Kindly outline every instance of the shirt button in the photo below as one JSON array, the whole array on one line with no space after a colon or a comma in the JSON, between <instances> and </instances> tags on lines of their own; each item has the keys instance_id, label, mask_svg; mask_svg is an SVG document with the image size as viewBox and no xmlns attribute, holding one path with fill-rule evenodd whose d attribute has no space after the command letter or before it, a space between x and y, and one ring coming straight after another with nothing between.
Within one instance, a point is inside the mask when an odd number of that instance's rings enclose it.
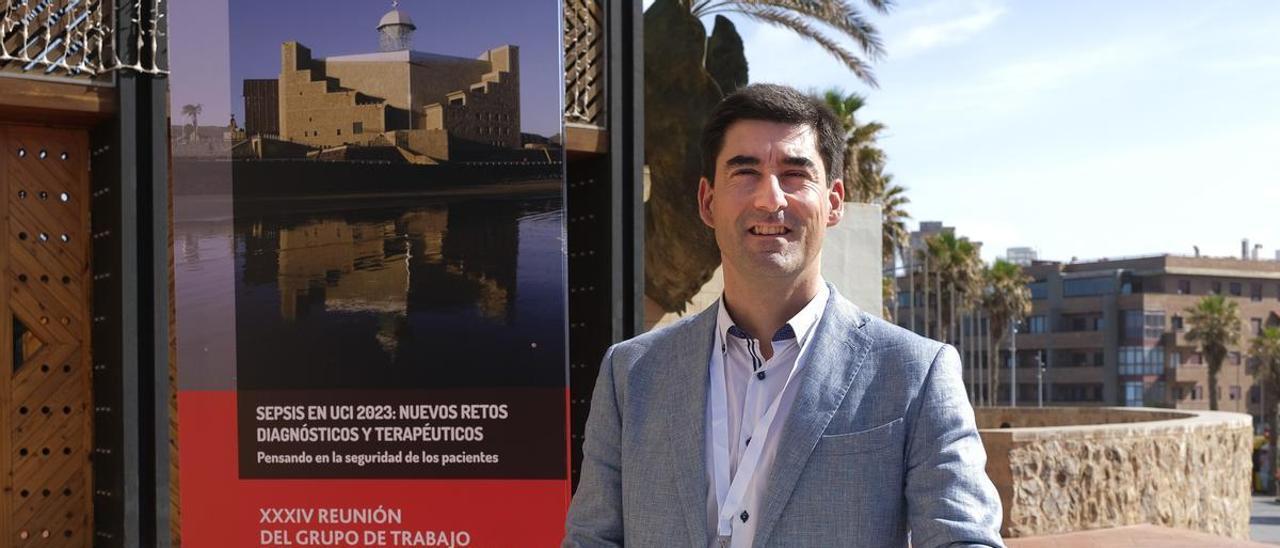
<instances>
[{"instance_id":1,"label":"shirt button","mask_svg":"<svg viewBox=\"0 0 1280 548\"><path fill-rule=\"evenodd\" d=\"M742 522L747 522L749 518L749 515L747 511L743 511L739 516Z\"/></svg>"},{"instance_id":2,"label":"shirt button","mask_svg":"<svg viewBox=\"0 0 1280 548\"><path fill-rule=\"evenodd\" d=\"M758 379L763 381L766 377L766 372L764 371L760 371L756 373L757 380Z\"/></svg>"}]
</instances>

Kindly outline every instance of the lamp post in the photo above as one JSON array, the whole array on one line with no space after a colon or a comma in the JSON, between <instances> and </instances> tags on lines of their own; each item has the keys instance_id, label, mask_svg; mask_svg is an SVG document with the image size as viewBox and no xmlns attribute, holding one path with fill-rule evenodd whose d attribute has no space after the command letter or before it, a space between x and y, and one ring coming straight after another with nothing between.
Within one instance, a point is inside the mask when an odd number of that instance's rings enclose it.
<instances>
[{"instance_id":1,"label":"lamp post","mask_svg":"<svg viewBox=\"0 0 1280 548\"><path fill-rule=\"evenodd\" d=\"M1037 364L1037 399L1038 407L1043 407L1043 378L1045 371L1045 363L1043 357L1044 350L1042 350L1037 352L1036 356Z\"/></svg>"},{"instance_id":2,"label":"lamp post","mask_svg":"<svg viewBox=\"0 0 1280 548\"><path fill-rule=\"evenodd\" d=\"M1010 407L1017 407L1017 372L1016 368L1017 364L1016 355L1016 338L1018 331L1018 323L1016 319L1010 318L1010 331L1011 335L1010 340Z\"/></svg>"}]
</instances>

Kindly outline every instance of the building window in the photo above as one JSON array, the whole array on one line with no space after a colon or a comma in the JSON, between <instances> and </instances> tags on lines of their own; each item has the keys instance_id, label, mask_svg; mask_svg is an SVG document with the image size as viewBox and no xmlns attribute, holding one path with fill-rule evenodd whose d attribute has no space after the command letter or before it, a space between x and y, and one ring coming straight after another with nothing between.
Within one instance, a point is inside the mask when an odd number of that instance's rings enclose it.
<instances>
[{"instance_id":1,"label":"building window","mask_svg":"<svg viewBox=\"0 0 1280 548\"><path fill-rule=\"evenodd\" d=\"M1263 324L1261 318L1251 318L1251 327L1254 335L1261 335L1263 330Z\"/></svg>"},{"instance_id":2,"label":"building window","mask_svg":"<svg viewBox=\"0 0 1280 548\"><path fill-rule=\"evenodd\" d=\"M1259 403L1260 399L1260 385L1252 385L1249 390L1249 404L1255 404Z\"/></svg>"},{"instance_id":3,"label":"building window","mask_svg":"<svg viewBox=\"0 0 1280 548\"><path fill-rule=\"evenodd\" d=\"M1222 285L1220 281L1213 281L1211 284L1211 293L1217 295L1222 293Z\"/></svg>"},{"instance_id":4,"label":"building window","mask_svg":"<svg viewBox=\"0 0 1280 548\"><path fill-rule=\"evenodd\" d=\"M1231 282L1229 285L1229 291L1232 296L1242 296L1242 284L1237 282Z\"/></svg>"},{"instance_id":5,"label":"building window","mask_svg":"<svg viewBox=\"0 0 1280 548\"><path fill-rule=\"evenodd\" d=\"M1175 368L1180 367L1182 359L1182 355L1180 351L1175 351L1171 353L1170 367Z\"/></svg>"},{"instance_id":6,"label":"building window","mask_svg":"<svg viewBox=\"0 0 1280 548\"><path fill-rule=\"evenodd\" d=\"M1184 329L1183 320L1182 316L1176 315L1171 316L1171 324L1172 328L1176 331L1181 331Z\"/></svg>"},{"instance_id":7,"label":"building window","mask_svg":"<svg viewBox=\"0 0 1280 548\"><path fill-rule=\"evenodd\" d=\"M1183 399L1184 395L1182 387L1175 386L1173 390L1173 398L1175 401L1179 401Z\"/></svg>"},{"instance_id":8,"label":"building window","mask_svg":"<svg viewBox=\"0 0 1280 548\"><path fill-rule=\"evenodd\" d=\"M1104 354L1101 352L1095 352L1093 355L1093 366L1100 367L1104 365Z\"/></svg>"},{"instance_id":9,"label":"building window","mask_svg":"<svg viewBox=\"0 0 1280 548\"><path fill-rule=\"evenodd\" d=\"M1239 400L1241 395L1241 387L1238 385L1232 385L1229 389L1229 400Z\"/></svg>"},{"instance_id":10,"label":"building window","mask_svg":"<svg viewBox=\"0 0 1280 548\"><path fill-rule=\"evenodd\" d=\"M1188 363L1192 365L1203 365L1203 358L1201 352L1193 352L1190 356Z\"/></svg>"},{"instance_id":11,"label":"building window","mask_svg":"<svg viewBox=\"0 0 1280 548\"><path fill-rule=\"evenodd\" d=\"M1159 346L1149 347L1125 346L1119 348L1118 359L1120 375L1163 375L1165 361L1164 348Z\"/></svg>"},{"instance_id":12,"label":"building window","mask_svg":"<svg viewBox=\"0 0 1280 548\"><path fill-rule=\"evenodd\" d=\"M1030 291L1032 300L1044 300L1048 298L1048 290L1046 281L1035 281L1027 285Z\"/></svg>"},{"instance_id":13,"label":"building window","mask_svg":"<svg viewBox=\"0 0 1280 548\"><path fill-rule=\"evenodd\" d=\"M1203 400L1203 387L1198 384L1194 386L1191 399L1194 400Z\"/></svg>"},{"instance_id":14,"label":"building window","mask_svg":"<svg viewBox=\"0 0 1280 548\"><path fill-rule=\"evenodd\" d=\"M1069 279L1063 281L1063 297L1095 296L1115 293L1115 279L1112 277L1095 277L1097 278Z\"/></svg>"},{"instance_id":15,"label":"building window","mask_svg":"<svg viewBox=\"0 0 1280 548\"><path fill-rule=\"evenodd\" d=\"M1190 280L1177 280L1177 294L1191 294L1191 285Z\"/></svg>"},{"instance_id":16,"label":"building window","mask_svg":"<svg viewBox=\"0 0 1280 548\"><path fill-rule=\"evenodd\" d=\"M1237 366L1241 364L1241 353L1234 351L1229 353L1229 357L1230 363Z\"/></svg>"},{"instance_id":17,"label":"building window","mask_svg":"<svg viewBox=\"0 0 1280 548\"><path fill-rule=\"evenodd\" d=\"M341 130L341 128L338 128L336 131L336 135L340 136L342 135Z\"/></svg>"},{"instance_id":18,"label":"building window","mask_svg":"<svg viewBox=\"0 0 1280 548\"><path fill-rule=\"evenodd\" d=\"M1262 284L1252 283L1250 286L1250 295L1251 301L1258 302L1262 300Z\"/></svg>"},{"instance_id":19,"label":"building window","mask_svg":"<svg viewBox=\"0 0 1280 548\"><path fill-rule=\"evenodd\" d=\"M1143 395L1143 382L1124 382L1125 406L1132 407L1142 407L1144 402Z\"/></svg>"},{"instance_id":20,"label":"building window","mask_svg":"<svg viewBox=\"0 0 1280 548\"><path fill-rule=\"evenodd\" d=\"M1030 316L1027 320L1029 333L1043 333L1047 332L1047 318L1042 315L1038 315L1034 316Z\"/></svg>"},{"instance_id":21,"label":"building window","mask_svg":"<svg viewBox=\"0 0 1280 548\"><path fill-rule=\"evenodd\" d=\"M353 126L352 131L353 134L363 134L363 122L356 121L358 122L353 122Z\"/></svg>"}]
</instances>

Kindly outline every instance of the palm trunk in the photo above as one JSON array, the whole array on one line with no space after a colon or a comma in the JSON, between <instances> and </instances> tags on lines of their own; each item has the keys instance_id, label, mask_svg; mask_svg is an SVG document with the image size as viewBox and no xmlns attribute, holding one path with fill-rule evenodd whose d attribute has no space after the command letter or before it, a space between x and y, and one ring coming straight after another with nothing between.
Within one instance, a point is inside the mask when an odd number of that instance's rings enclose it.
<instances>
[{"instance_id":1,"label":"palm trunk","mask_svg":"<svg viewBox=\"0 0 1280 548\"><path fill-rule=\"evenodd\" d=\"M930 317L929 308L929 299L930 295L929 288L929 256L924 254L923 285L924 298L923 301L924 335L926 338L930 337L930 328L929 321Z\"/></svg>"},{"instance_id":2,"label":"palm trunk","mask_svg":"<svg viewBox=\"0 0 1280 548\"><path fill-rule=\"evenodd\" d=\"M988 364L990 381L989 384L990 400L993 406L998 406L1000 402L998 388L1000 384L999 378L1000 368L999 357L1000 353L999 350L1003 343L1004 335L992 339L993 344L988 355L990 359Z\"/></svg>"},{"instance_id":3,"label":"palm trunk","mask_svg":"<svg viewBox=\"0 0 1280 548\"><path fill-rule=\"evenodd\" d=\"M1271 435L1268 441L1268 461L1270 465L1265 472L1271 474L1266 483L1273 485L1273 493L1280 494L1280 490L1275 487L1277 480L1275 479L1277 462L1276 452L1277 448L1277 415L1275 411L1275 405L1267 406L1265 397L1267 384L1272 384L1272 392L1276 391L1275 383L1267 383L1262 385L1261 412L1269 428Z\"/></svg>"},{"instance_id":4,"label":"palm trunk","mask_svg":"<svg viewBox=\"0 0 1280 548\"><path fill-rule=\"evenodd\" d=\"M968 336L965 345L967 360L969 367L969 393L971 406L976 404L975 392L976 386L976 378L975 373L977 365L975 361L975 352L974 343L975 339L974 326L974 315L971 310L967 315L967 334Z\"/></svg>"},{"instance_id":5,"label":"palm trunk","mask_svg":"<svg viewBox=\"0 0 1280 548\"><path fill-rule=\"evenodd\" d=\"M943 331L944 327L943 318L942 285L941 284L941 273L937 273L934 277L937 302L935 306L936 327L938 339L945 338Z\"/></svg>"},{"instance_id":6,"label":"palm trunk","mask_svg":"<svg viewBox=\"0 0 1280 548\"><path fill-rule=\"evenodd\" d=\"M1208 375L1209 402L1210 409L1215 411L1219 409L1218 392L1218 375L1222 364L1220 363L1210 363Z\"/></svg>"},{"instance_id":7,"label":"palm trunk","mask_svg":"<svg viewBox=\"0 0 1280 548\"><path fill-rule=\"evenodd\" d=\"M950 342L954 343L957 337L956 328L956 312L957 308L956 303L956 292L954 283L950 283L949 291L950 299L950 316L948 320L948 324L947 335Z\"/></svg>"},{"instance_id":8,"label":"palm trunk","mask_svg":"<svg viewBox=\"0 0 1280 548\"><path fill-rule=\"evenodd\" d=\"M910 294L909 298L910 330L915 333L917 329L916 320L916 291L914 263L914 258L910 252L904 254L904 259L910 261L908 271L910 277L909 284L909 288Z\"/></svg>"}]
</instances>

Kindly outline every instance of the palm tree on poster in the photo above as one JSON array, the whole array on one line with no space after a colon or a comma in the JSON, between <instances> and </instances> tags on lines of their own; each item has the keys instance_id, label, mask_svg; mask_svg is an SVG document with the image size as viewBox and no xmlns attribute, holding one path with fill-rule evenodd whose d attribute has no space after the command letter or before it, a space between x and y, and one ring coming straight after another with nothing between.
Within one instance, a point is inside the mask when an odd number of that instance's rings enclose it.
<instances>
[{"instance_id":1,"label":"palm tree on poster","mask_svg":"<svg viewBox=\"0 0 1280 548\"><path fill-rule=\"evenodd\" d=\"M1186 336L1188 341L1198 342L1208 365L1208 373L1210 410L1218 410L1218 376L1228 351L1228 347L1237 344L1241 337L1241 321L1239 316L1237 303L1221 295L1207 295L1194 306L1186 309L1187 321L1191 326Z\"/></svg>"},{"instance_id":2,"label":"palm tree on poster","mask_svg":"<svg viewBox=\"0 0 1280 548\"><path fill-rule=\"evenodd\" d=\"M191 140L198 140L198 117L202 112L202 104L187 104L182 107L181 112L183 116L191 119L191 132L189 138Z\"/></svg>"},{"instance_id":3,"label":"palm tree on poster","mask_svg":"<svg viewBox=\"0 0 1280 548\"><path fill-rule=\"evenodd\" d=\"M1271 394L1273 398L1280 394L1280 327L1273 326L1265 329L1250 342L1249 357L1256 365L1255 375L1261 386L1264 394ZM1277 424L1274 402L1269 408L1262 408L1261 413L1271 433L1268 443L1273 472L1275 470L1277 442L1276 438ZM1266 401L1265 395L1261 400Z\"/></svg>"},{"instance_id":4,"label":"palm tree on poster","mask_svg":"<svg viewBox=\"0 0 1280 548\"><path fill-rule=\"evenodd\" d=\"M997 349L1001 348L1009 331L1009 326L1012 321L1019 321L1031 312L1031 296L1028 284L1031 280L1018 265L998 258L991 267L985 270L983 277L984 283L982 306L989 319L988 328L994 341L994 345L988 354L987 375L988 387L987 391L988 403L994 403L999 388L999 353Z\"/></svg>"}]
</instances>

